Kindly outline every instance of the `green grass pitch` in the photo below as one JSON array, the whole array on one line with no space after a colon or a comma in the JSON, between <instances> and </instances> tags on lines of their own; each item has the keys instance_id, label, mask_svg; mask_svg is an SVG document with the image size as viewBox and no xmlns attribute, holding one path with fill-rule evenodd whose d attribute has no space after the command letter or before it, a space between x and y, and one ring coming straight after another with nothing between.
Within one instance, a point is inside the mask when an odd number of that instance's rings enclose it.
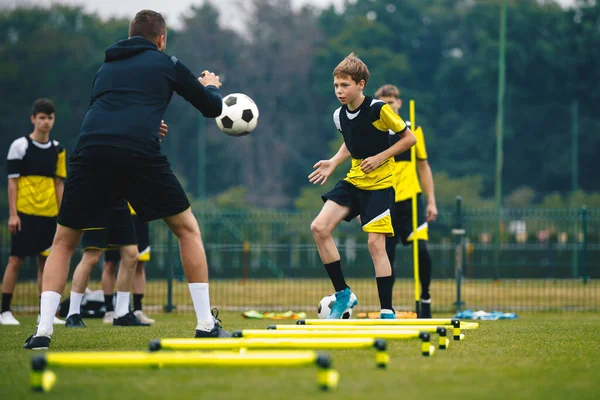
<instances>
[{"instance_id":1,"label":"green grass pitch","mask_svg":"<svg viewBox=\"0 0 600 400\"><path fill-rule=\"evenodd\" d=\"M44 394L31 392L28 378L32 352L22 349L23 341L34 329L35 317L21 317L21 326L0 326L0 399L74 399L81 400L133 398L154 399L328 399L494 399L520 398L533 399L597 399L600 392L600 315L588 313L557 314L535 313L519 315L519 320L483 322L478 330L465 331L467 338L462 342L452 342L447 352L437 351L434 357L424 358L419 353L419 347L416 341L392 342L390 348L391 363L387 370L375 369L372 350L332 351L334 366L340 373L340 384L335 392L323 393L316 388L314 368L237 368L185 368L156 370L144 369L53 369L59 378L52 391ZM69 330L61 326L56 327L52 351L146 350L149 340L156 338L192 337L195 325L193 314L156 314L157 323L151 328L119 328L102 325L100 320L86 320L87 329ZM226 329L263 328L274 322L244 320L238 313L220 313Z\"/></svg>"}]
</instances>

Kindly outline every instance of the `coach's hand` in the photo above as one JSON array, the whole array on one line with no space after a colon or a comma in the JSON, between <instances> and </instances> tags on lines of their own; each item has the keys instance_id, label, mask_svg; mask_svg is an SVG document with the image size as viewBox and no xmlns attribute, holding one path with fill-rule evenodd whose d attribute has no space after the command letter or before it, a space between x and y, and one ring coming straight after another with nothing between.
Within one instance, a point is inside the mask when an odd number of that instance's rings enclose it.
<instances>
[{"instance_id":1,"label":"coach's hand","mask_svg":"<svg viewBox=\"0 0 600 400\"><path fill-rule=\"evenodd\" d=\"M215 86L219 89L222 85L219 76L207 70L204 70L198 79L201 84L206 87L211 85Z\"/></svg>"},{"instance_id":2,"label":"coach's hand","mask_svg":"<svg viewBox=\"0 0 600 400\"><path fill-rule=\"evenodd\" d=\"M332 160L321 160L313 166L316 170L311 173L308 177L309 181L314 184L321 182L321 185L325 184L328 178L333 172L337 166Z\"/></svg>"},{"instance_id":3,"label":"coach's hand","mask_svg":"<svg viewBox=\"0 0 600 400\"><path fill-rule=\"evenodd\" d=\"M16 233L21 231L21 221L19 215L14 215L16 216L10 216L9 219L8 224L9 230L11 234L16 234Z\"/></svg>"},{"instance_id":4,"label":"coach's hand","mask_svg":"<svg viewBox=\"0 0 600 400\"><path fill-rule=\"evenodd\" d=\"M426 220L427 222L431 222L435 221L438 215L438 211L435 203L430 203L427 205L426 212Z\"/></svg>"},{"instance_id":5,"label":"coach's hand","mask_svg":"<svg viewBox=\"0 0 600 400\"><path fill-rule=\"evenodd\" d=\"M161 123L159 130L159 134L158 132L159 137L164 138L165 138L167 133L168 133L168 125L164 123L164 120L162 120ZM163 141L161 140L159 139L159 141Z\"/></svg>"},{"instance_id":6,"label":"coach's hand","mask_svg":"<svg viewBox=\"0 0 600 400\"><path fill-rule=\"evenodd\" d=\"M380 165L382 161L379 156L375 156L369 157L363 160L360 166L362 171L366 174L367 174L375 170Z\"/></svg>"}]
</instances>

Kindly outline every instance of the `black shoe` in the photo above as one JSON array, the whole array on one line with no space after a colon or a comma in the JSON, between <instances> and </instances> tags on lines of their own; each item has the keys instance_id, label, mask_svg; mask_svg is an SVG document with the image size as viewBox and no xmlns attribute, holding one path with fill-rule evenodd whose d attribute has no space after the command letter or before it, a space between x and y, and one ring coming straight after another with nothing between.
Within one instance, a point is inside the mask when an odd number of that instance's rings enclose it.
<instances>
[{"instance_id":1,"label":"black shoe","mask_svg":"<svg viewBox=\"0 0 600 400\"><path fill-rule=\"evenodd\" d=\"M80 314L74 314L66 318L65 325L65 327L70 328L84 328L86 327L82 319Z\"/></svg>"},{"instance_id":2,"label":"black shoe","mask_svg":"<svg viewBox=\"0 0 600 400\"><path fill-rule=\"evenodd\" d=\"M151 324L141 322L132 312L129 312L129 313L119 318L114 318L113 321L113 326L150 326Z\"/></svg>"},{"instance_id":3,"label":"black shoe","mask_svg":"<svg viewBox=\"0 0 600 400\"><path fill-rule=\"evenodd\" d=\"M196 329L195 338L231 338L232 334L222 328L220 324L222 322L218 318L218 311L215 307L212 311L214 322L214 326L212 330L208 331L200 330Z\"/></svg>"},{"instance_id":4,"label":"black shoe","mask_svg":"<svg viewBox=\"0 0 600 400\"><path fill-rule=\"evenodd\" d=\"M428 300L421 299L420 304L420 313L419 318L426 319L430 319L432 318L431 311L431 299L426 299Z\"/></svg>"},{"instance_id":5,"label":"black shoe","mask_svg":"<svg viewBox=\"0 0 600 400\"><path fill-rule=\"evenodd\" d=\"M37 350L48 350L50 345L51 338L46 336L34 336L35 334L29 337L26 341L24 345L24 349Z\"/></svg>"}]
</instances>

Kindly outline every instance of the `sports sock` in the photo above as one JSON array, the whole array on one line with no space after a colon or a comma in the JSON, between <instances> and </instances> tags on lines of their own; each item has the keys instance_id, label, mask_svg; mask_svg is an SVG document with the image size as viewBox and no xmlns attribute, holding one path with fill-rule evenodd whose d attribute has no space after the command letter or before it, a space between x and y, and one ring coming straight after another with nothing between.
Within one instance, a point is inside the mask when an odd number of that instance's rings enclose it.
<instances>
[{"instance_id":1,"label":"sports sock","mask_svg":"<svg viewBox=\"0 0 600 400\"><path fill-rule=\"evenodd\" d=\"M71 316L71 315L80 314L81 305L84 294L71 291L70 294L70 298L69 311L67 317L67 318Z\"/></svg>"},{"instance_id":2,"label":"sports sock","mask_svg":"<svg viewBox=\"0 0 600 400\"><path fill-rule=\"evenodd\" d=\"M348 286L346 283L341 267L341 261L340 260L327 264L323 264L328 274L336 292L346 289Z\"/></svg>"},{"instance_id":3,"label":"sports sock","mask_svg":"<svg viewBox=\"0 0 600 400\"><path fill-rule=\"evenodd\" d=\"M428 250L427 243L424 241L419 241L419 277L421 284L421 299L429 299L430 295L429 291L430 289L432 266L432 262L430 254Z\"/></svg>"},{"instance_id":4,"label":"sports sock","mask_svg":"<svg viewBox=\"0 0 600 400\"><path fill-rule=\"evenodd\" d=\"M109 312L114 312L113 295L114 294L108 294L110 295L104 294L105 303L106 311Z\"/></svg>"},{"instance_id":5,"label":"sports sock","mask_svg":"<svg viewBox=\"0 0 600 400\"><path fill-rule=\"evenodd\" d=\"M133 293L133 307L134 311L142 310L142 299L144 296L144 294Z\"/></svg>"},{"instance_id":6,"label":"sports sock","mask_svg":"<svg viewBox=\"0 0 600 400\"><path fill-rule=\"evenodd\" d=\"M10 307L13 294L11 293L2 293L2 305L1 312L3 312L10 311Z\"/></svg>"},{"instance_id":7,"label":"sports sock","mask_svg":"<svg viewBox=\"0 0 600 400\"><path fill-rule=\"evenodd\" d=\"M385 277L378 277L376 278L379 297L382 311L384 309L391 310L393 309L392 304L392 299L394 280L394 276L389 276Z\"/></svg>"},{"instance_id":8,"label":"sports sock","mask_svg":"<svg viewBox=\"0 0 600 400\"><path fill-rule=\"evenodd\" d=\"M53 333L53 323L60 301L61 296L58 292L46 291L41 293L40 308L40 321L37 330L36 336L46 336L50 337Z\"/></svg>"},{"instance_id":9,"label":"sports sock","mask_svg":"<svg viewBox=\"0 0 600 400\"><path fill-rule=\"evenodd\" d=\"M117 291L117 296L115 310L115 317L120 318L129 313L130 292L123 292Z\"/></svg>"},{"instance_id":10,"label":"sports sock","mask_svg":"<svg viewBox=\"0 0 600 400\"><path fill-rule=\"evenodd\" d=\"M211 313L209 291L209 283L190 283L188 284L196 315L198 324L196 329L208 331L212 330L214 327L214 320Z\"/></svg>"}]
</instances>

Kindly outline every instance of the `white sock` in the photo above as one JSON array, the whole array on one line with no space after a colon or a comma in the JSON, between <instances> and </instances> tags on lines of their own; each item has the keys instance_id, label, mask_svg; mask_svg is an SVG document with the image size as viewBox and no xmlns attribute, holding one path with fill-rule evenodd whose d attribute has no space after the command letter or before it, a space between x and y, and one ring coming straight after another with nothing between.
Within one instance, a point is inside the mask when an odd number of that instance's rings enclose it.
<instances>
[{"instance_id":1,"label":"white sock","mask_svg":"<svg viewBox=\"0 0 600 400\"><path fill-rule=\"evenodd\" d=\"M197 329L209 331L214 328L214 320L211 313L209 293L209 283L190 283L188 284L197 318L198 322Z\"/></svg>"},{"instance_id":2,"label":"white sock","mask_svg":"<svg viewBox=\"0 0 600 400\"><path fill-rule=\"evenodd\" d=\"M45 291L41 293L40 306L40 321L37 330L36 336L46 336L50 337L53 333L53 321L60 303L61 296L59 293L51 291Z\"/></svg>"},{"instance_id":3,"label":"white sock","mask_svg":"<svg viewBox=\"0 0 600 400\"><path fill-rule=\"evenodd\" d=\"M82 301L84 294L71 291L70 294L70 300L69 311L67 317L67 318L71 316L71 315L80 314L80 310Z\"/></svg>"},{"instance_id":4,"label":"white sock","mask_svg":"<svg viewBox=\"0 0 600 400\"><path fill-rule=\"evenodd\" d=\"M420 301L422 303L431 304L431 298L429 299L425 299L421 298Z\"/></svg>"},{"instance_id":5,"label":"white sock","mask_svg":"<svg viewBox=\"0 0 600 400\"><path fill-rule=\"evenodd\" d=\"M394 314L394 311L389 309L381 309L381 314Z\"/></svg>"},{"instance_id":6,"label":"white sock","mask_svg":"<svg viewBox=\"0 0 600 400\"><path fill-rule=\"evenodd\" d=\"M115 318L120 318L129 313L130 296L130 292L121 292L117 291L117 295L115 309Z\"/></svg>"}]
</instances>

